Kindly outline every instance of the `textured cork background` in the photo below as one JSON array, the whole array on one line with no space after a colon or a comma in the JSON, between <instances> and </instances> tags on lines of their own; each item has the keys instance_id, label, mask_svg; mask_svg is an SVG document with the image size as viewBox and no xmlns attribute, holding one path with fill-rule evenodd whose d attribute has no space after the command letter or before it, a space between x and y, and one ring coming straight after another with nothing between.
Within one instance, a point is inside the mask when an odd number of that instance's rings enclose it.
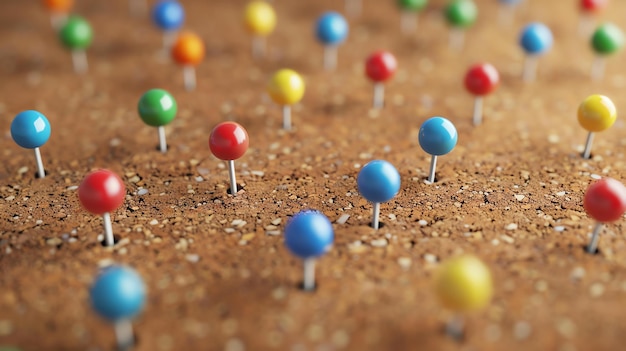
<instances>
[{"instance_id":1,"label":"textured cork background","mask_svg":"<svg viewBox=\"0 0 626 351\"><path fill-rule=\"evenodd\" d=\"M92 22L95 33L87 75L74 75L69 54L60 47L44 10L37 1L3 0L0 6L0 346L18 346L25 350L112 350L114 343L113 329L90 310L87 290L99 267L115 262L134 266L144 278L149 294L145 311L134 323L139 350L498 350L620 350L626 340L626 250L622 221L604 227L598 256L583 252L593 223L581 207L584 190L595 178L609 176L622 180L626 174L626 127L619 113L626 108L624 54L609 58L605 79L592 83L588 75L593 57L587 35L579 35L577 1L526 0L511 20L500 22L496 0L479 0L479 22L466 33L466 47L459 53L448 49L448 30L441 16L442 1L432 1L413 35L401 35L398 12L392 1L365 0L361 17L349 18L351 33L341 48L337 72L322 71L322 49L313 36L313 22L325 9L343 11L343 1L274 1L279 23L268 43L270 56L256 63L250 56L250 39L242 27L243 0L182 1L188 14L185 28L198 32L207 43L207 58L198 68L198 90L184 91L181 70L160 54L161 36L146 17L130 17L126 1L79 0L75 10ZM441 309L432 291L432 274L439 262L462 252L477 254L492 270L496 287L492 305L467 317L466 339L461 344L446 338L441 329L450 313ZM300 291L301 263L283 248L282 229L289 216L307 207L321 210L335 223L335 248L317 264L318 290L312 294ZM81 210L75 189L87 172L106 167L121 175L128 189L125 204L113 214L113 229L122 241L112 249L101 247L102 220ZM401 194L381 207L384 227L376 232L368 226L372 207L356 191L358 169L371 159L386 159L395 165L402 176ZM235 120L247 128L251 147L235 165L244 191L234 198L227 194L228 178L225 164L211 156L207 142L211 128L222 120ZM52 126L52 138L41 150L49 177L36 180L33 154L13 144L8 130L13 116L26 108L44 112ZM421 123L435 114L450 118L459 130L459 143L452 153L439 159L437 184L425 184L430 158L420 148L416 137ZM285 66L301 72L307 84L306 96L293 112L294 132L281 132L280 109L266 97L263 89L272 72ZM156 152L157 131L142 124L135 109L142 92L157 87L169 90L179 102L179 115L167 128L169 153ZM592 93L608 94L618 107L618 122L596 137L591 161L579 157L586 135L575 119L579 102ZM521 27L529 21L544 21L556 36L553 50L540 60L538 81L524 85L520 79L523 55L516 42ZM502 87L486 99L484 125L471 125L472 98L462 87L463 76L470 63L488 60L501 71ZM400 70L388 86L384 110L370 111L372 87L363 74L364 59L375 49L388 49L397 55ZM626 3L612 0L609 10L592 19L625 23Z\"/></svg>"}]
</instances>

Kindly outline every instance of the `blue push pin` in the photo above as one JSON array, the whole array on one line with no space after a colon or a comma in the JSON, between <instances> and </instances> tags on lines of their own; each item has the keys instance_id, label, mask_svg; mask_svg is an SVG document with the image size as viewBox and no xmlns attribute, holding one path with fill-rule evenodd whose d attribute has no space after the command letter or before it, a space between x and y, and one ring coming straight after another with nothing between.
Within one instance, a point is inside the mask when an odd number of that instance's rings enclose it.
<instances>
[{"instance_id":1,"label":"blue push pin","mask_svg":"<svg viewBox=\"0 0 626 351\"><path fill-rule=\"evenodd\" d=\"M348 24L344 17L338 13L334 12L325 12L318 20L316 24L316 37L324 46L324 58L323 56L324 68L327 70L334 70L337 64L337 52L338 46L344 42L348 34Z\"/></svg>"},{"instance_id":2,"label":"blue push pin","mask_svg":"<svg viewBox=\"0 0 626 351\"><path fill-rule=\"evenodd\" d=\"M90 297L92 305L96 312L102 317L113 323L119 350L129 350L134 344L134 338L131 320L142 310L145 303L146 289L143 281L136 271L130 268L121 266L111 266L104 269L96 279L90 290Z\"/></svg>"},{"instance_id":3,"label":"blue push pin","mask_svg":"<svg viewBox=\"0 0 626 351\"><path fill-rule=\"evenodd\" d=\"M285 242L286 247L295 255L303 259L304 271L303 289L306 291L311 291L315 289L315 260L330 250L334 239L334 233L332 225L326 216L317 211L311 210L306 210L298 213L291 218L287 223L284 230Z\"/></svg>"},{"instance_id":4,"label":"blue push pin","mask_svg":"<svg viewBox=\"0 0 626 351\"><path fill-rule=\"evenodd\" d=\"M358 190L364 198L373 203L373 214L372 227L379 230L380 203L389 201L396 196L399 191L401 182L400 175L394 166L389 162L382 160L375 160L366 164L359 173L357 179Z\"/></svg>"},{"instance_id":5,"label":"blue push pin","mask_svg":"<svg viewBox=\"0 0 626 351\"><path fill-rule=\"evenodd\" d=\"M453 123L447 119L442 117L431 117L422 124L419 131L419 143L423 150L432 156L430 166L430 170L428 180L431 184L435 182L435 172L437 160L437 157L447 154L453 150L457 143L458 138L457 131Z\"/></svg>"},{"instance_id":6,"label":"blue push pin","mask_svg":"<svg viewBox=\"0 0 626 351\"><path fill-rule=\"evenodd\" d=\"M39 112L34 110L28 110L20 113L14 118L11 124L11 134L14 141L23 148L34 149L37 166L38 178L44 178L45 174L41 154L39 148L47 142L51 133L51 128L49 122L45 116Z\"/></svg>"},{"instance_id":7,"label":"blue push pin","mask_svg":"<svg viewBox=\"0 0 626 351\"><path fill-rule=\"evenodd\" d=\"M177 1L173 0L161 0L153 6L152 17L154 24L163 31L163 50L167 55L176 39L177 31L182 27L185 17L184 7Z\"/></svg>"},{"instance_id":8,"label":"blue push pin","mask_svg":"<svg viewBox=\"0 0 626 351\"><path fill-rule=\"evenodd\" d=\"M519 40L522 47L526 54L523 75L523 80L527 82L534 80L536 75L538 57L548 51L552 47L553 41L553 36L551 31L548 27L541 23L531 23L523 29Z\"/></svg>"}]
</instances>

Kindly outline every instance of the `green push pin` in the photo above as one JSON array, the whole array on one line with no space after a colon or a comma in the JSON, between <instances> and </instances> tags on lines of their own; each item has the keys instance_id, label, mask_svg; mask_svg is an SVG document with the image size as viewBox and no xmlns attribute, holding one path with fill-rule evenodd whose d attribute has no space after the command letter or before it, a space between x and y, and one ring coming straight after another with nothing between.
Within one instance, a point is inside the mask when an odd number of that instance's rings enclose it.
<instances>
[{"instance_id":1,"label":"green push pin","mask_svg":"<svg viewBox=\"0 0 626 351\"><path fill-rule=\"evenodd\" d=\"M475 3L471 0L452 0L445 9L445 17L448 23L451 27L449 45L452 49L461 50L464 44L464 30L474 24L476 20L478 11Z\"/></svg>"},{"instance_id":2,"label":"green push pin","mask_svg":"<svg viewBox=\"0 0 626 351\"><path fill-rule=\"evenodd\" d=\"M426 7L428 0L397 0L397 4L401 11L401 28L403 33L407 34L411 33L415 31L417 27L417 18L416 14L422 11Z\"/></svg>"},{"instance_id":3,"label":"green push pin","mask_svg":"<svg viewBox=\"0 0 626 351\"><path fill-rule=\"evenodd\" d=\"M138 103L138 111L140 116L144 123L150 126L158 127L159 143L159 148L161 152L165 153L167 150L166 136L164 126L168 124L174 119L177 112L177 103L170 93L161 89L152 89L143 94Z\"/></svg>"},{"instance_id":4,"label":"green push pin","mask_svg":"<svg viewBox=\"0 0 626 351\"><path fill-rule=\"evenodd\" d=\"M592 80L599 80L603 78L605 63L605 56L616 53L618 51L624 46L624 36L620 28L611 23L604 23L597 28L593 34L591 40L591 44L596 54L596 58L592 65L591 74Z\"/></svg>"},{"instance_id":5,"label":"green push pin","mask_svg":"<svg viewBox=\"0 0 626 351\"><path fill-rule=\"evenodd\" d=\"M85 51L91 44L93 37L93 32L90 24L84 19L78 16L71 16L66 22L59 31L59 37L63 45L67 48L71 50L74 69L76 73L83 73L87 71L88 67L87 57Z\"/></svg>"}]
</instances>

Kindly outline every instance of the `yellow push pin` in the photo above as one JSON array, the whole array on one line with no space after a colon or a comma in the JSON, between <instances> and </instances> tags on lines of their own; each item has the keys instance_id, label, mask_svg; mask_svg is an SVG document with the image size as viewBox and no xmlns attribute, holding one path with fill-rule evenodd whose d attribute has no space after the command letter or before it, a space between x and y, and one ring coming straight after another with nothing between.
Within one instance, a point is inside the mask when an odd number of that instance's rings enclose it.
<instances>
[{"instance_id":1,"label":"yellow push pin","mask_svg":"<svg viewBox=\"0 0 626 351\"><path fill-rule=\"evenodd\" d=\"M274 102L282 106L283 108L283 127L286 131L291 129L291 106L301 100L304 94L305 86L303 79L298 73L290 69L281 69L273 75L267 87L268 93Z\"/></svg>"},{"instance_id":2,"label":"yellow push pin","mask_svg":"<svg viewBox=\"0 0 626 351\"><path fill-rule=\"evenodd\" d=\"M435 276L435 292L443 307L452 310L457 315L449 321L446 326L446 333L457 340L462 338L464 326L462 314L468 312L480 309L486 306L491 299L493 292L493 286L491 274L487 266L479 259L474 256L468 255L464 255L450 259L442 264Z\"/></svg>"},{"instance_id":3,"label":"yellow push pin","mask_svg":"<svg viewBox=\"0 0 626 351\"><path fill-rule=\"evenodd\" d=\"M255 59L265 55L265 38L274 30L276 23L276 17L275 12L271 5L264 1L256 0L248 4L245 9L244 21L247 29L253 36L252 43L252 54Z\"/></svg>"},{"instance_id":4,"label":"yellow push pin","mask_svg":"<svg viewBox=\"0 0 626 351\"><path fill-rule=\"evenodd\" d=\"M612 126L616 120L617 114L616 108L612 101L606 96L596 94L588 97L581 103L578 109L578 121L581 126L589 132L586 142L583 154L583 158L588 159L590 158L591 148L595 131L596 132L600 132L605 130Z\"/></svg>"}]
</instances>

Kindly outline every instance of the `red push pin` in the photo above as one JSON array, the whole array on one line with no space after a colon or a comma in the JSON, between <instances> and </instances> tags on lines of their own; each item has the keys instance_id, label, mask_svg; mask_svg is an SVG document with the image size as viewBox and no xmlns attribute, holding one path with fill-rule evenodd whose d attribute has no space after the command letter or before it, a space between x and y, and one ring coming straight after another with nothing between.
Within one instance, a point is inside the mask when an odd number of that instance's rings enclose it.
<instances>
[{"instance_id":1,"label":"red push pin","mask_svg":"<svg viewBox=\"0 0 626 351\"><path fill-rule=\"evenodd\" d=\"M476 126L481 124L482 122L483 97L495 90L499 84L499 74L496 68L492 65L488 63L479 63L471 66L465 77L465 86L468 91L475 96L473 116L473 124Z\"/></svg>"},{"instance_id":2,"label":"red push pin","mask_svg":"<svg viewBox=\"0 0 626 351\"><path fill-rule=\"evenodd\" d=\"M380 50L375 52L368 57L366 62L365 69L366 75L374 82L373 105L374 108L382 108L384 104L384 82L391 78L395 73L397 69L397 61L394 55L389 52Z\"/></svg>"},{"instance_id":3,"label":"red push pin","mask_svg":"<svg viewBox=\"0 0 626 351\"><path fill-rule=\"evenodd\" d=\"M237 192L237 186L236 181L234 161L242 156L248 148L249 144L247 131L240 125L234 122L222 122L213 129L210 135L209 144L211 152L218 158L228 162L229 174L231 186L231 194L234 196Z\"/></svg>"},{"instance_id":4,"label":"red push pin","mask_svg":"<svg viewBox=\"0 0 626 351\"><path fill-rule=\"evenodd\" d=\"M579 0L579 6L581 13L579 21L579 34L583 36L587 36L592 30L594 26L593 20L592 16L598 13L607 7L609 0Z\"/></svg>"},{"instance_id":5,"label":"red push pin","mask_svg":"<svg viewBox=\"0 0 626 351\"><path fill-rule=\"evenodd\" d=\"M584 208L588 215L597 221L594 227L591 240L587 248L587 252L591 254L596 253L599 239L600 232L604 223L616 221L621 218L626 210L626 187L620 182L611 178L603 178L589 186L585 192L584 201Z\"/></svg>"},{"instance_id":6,"label":"red push pin","mask_svg":"<svg viewBox=\"0 0 626 351\"><path fill-rule=\"evenodd\" d=\"M105 238L106 246L114 246L114 239L111 222L110 213L116 209L123 203L125 195L125 187L119 176L108 170L103 169L91 173L84 178L78 189L78 193L79 199L83 207L88 211L94 214L103 216L103 222L105 230Z\"/></svg>"}]
</instances>

